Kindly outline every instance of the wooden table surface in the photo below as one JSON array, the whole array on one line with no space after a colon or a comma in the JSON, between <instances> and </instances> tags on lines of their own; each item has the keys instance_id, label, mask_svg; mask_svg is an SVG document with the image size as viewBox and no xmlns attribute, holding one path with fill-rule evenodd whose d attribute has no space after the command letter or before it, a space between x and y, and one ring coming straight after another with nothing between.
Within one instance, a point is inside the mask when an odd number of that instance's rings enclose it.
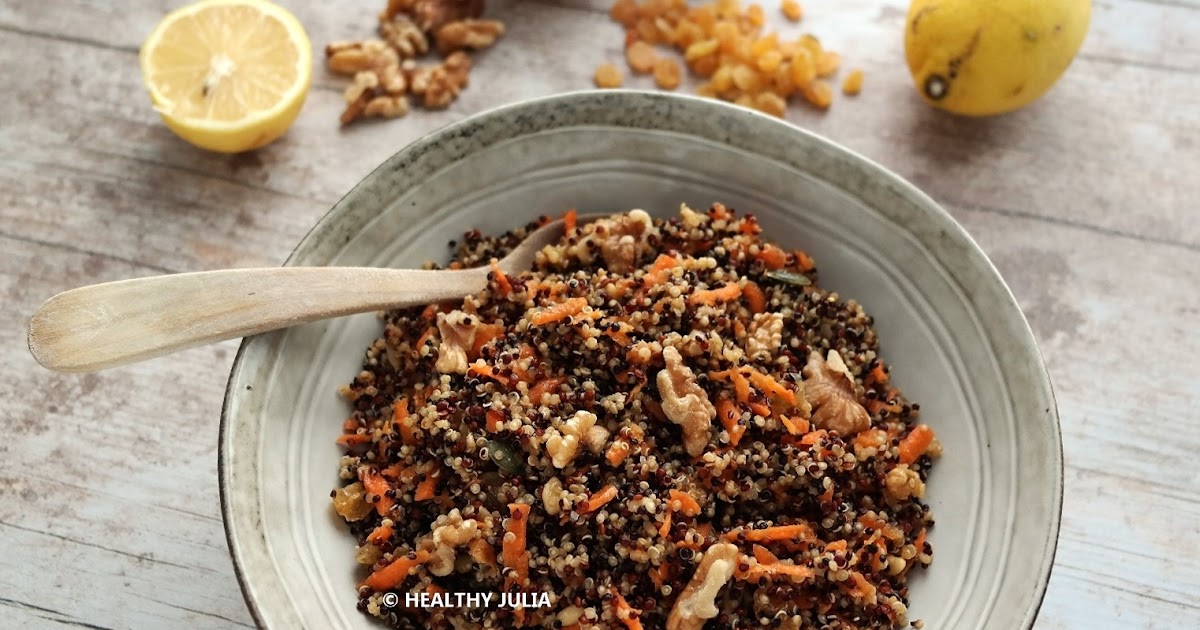
<instances>
[{"instance_id":1,"label":"wooden table surface","mask_svg":"<svg viewBox=\"0 0 1200 630\"><path fill-rule=\"evenodd\" d=\"M493 1L492 11L510 26L500 46L478 57L470 88L445 112L417 112L400 121L338 129L343 80L319 68L300 120L284 139L252 154L223 156L192 149L165 129L143 95L137 47L162 14L181 0L11 0L0 5L0 319L0 535L0 618L4 627L217 628L251 625L228 555L219 513L216 442L221 399L237 343L229 342L134 366L85 376L52 374L36 365L24 346L27 318L46 297L74 286L156 273L280 264L313 223L368 171L411 140L454 119L519 99L590 87L596 64L619 58L623 33L605 16L606 0ZM1060 406L1066 466L1063 520L1056 562L1038 628L1200 628L1200 411L1200 176L1200 4L1195 0L1095 0L1091 31L1079 57L1049 96L1016 114L983 121L946 116L921 105L909 83L901 45L905 7L899 0L808 0L802 30L811 30L866 74L865 92L823 114L796 104L787 118L883 163L931 193L972 233L1005 276L1028 316L1047 360ZM316 44L370 33L382 0L338 2L287 0Z\"/></svg>"}]
</instances>

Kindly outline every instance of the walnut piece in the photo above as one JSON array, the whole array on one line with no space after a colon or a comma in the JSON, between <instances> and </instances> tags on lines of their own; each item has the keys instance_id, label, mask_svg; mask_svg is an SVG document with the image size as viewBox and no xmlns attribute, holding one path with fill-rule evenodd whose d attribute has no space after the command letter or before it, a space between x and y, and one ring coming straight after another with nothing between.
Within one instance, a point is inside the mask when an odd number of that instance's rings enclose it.
<instances>
[{"instance_id":1,"label":"walnut piece","mask_svg":"<svg viewBox=\"0 0 1200 630\"><path fill-rule=\"evenodd\" d=\"M653 225L651 218L644 210L635 209L625 214L610 218L601 219L596 222L596 229L604 229L603 238L600 243L601 254L611 273L626 273L632 270L643 250L648 251L647 237L657 234L657 229Z\"/></svg>"},{"instance_id":2,"label":"walnut piece","mask_svg":"<svg viewBox=\"0 0 1200 630\"><path fill-rule=\"evenodd\" d=\"M924 496L925 484L920 478L918 473L909 468L907 464L900 464L888 472L885 478L885 489L888 500L893 503L897 503L913 497L920 498Z\"/></svg>"},{"instance_id":3,"label":"walnut piece","mask_svg":"<svg viewBox=\"0 0 1200 630\"><path fill-rule=\"evenodd\" d=\"M398 55L390 46L380 40L332 44L326 48L330 69L341 72L354 72L354 81L344 92L346 107L341 116L341 124L347 124L365 116L396 118L408 112L408 102L405 96L408 88L408 81L401 67Z\"/></svg>"},{"instance_id":4,"label":"walnut piece","mask_svg":"<svg viewBox=\"0 0 1200 630\"><path fill-rule=\"evenodd\" d=\"M355 559L360 565L367 566L373 566L382 556L382 549L377 545L371 542L367 542L355 548Z\"/></svg>"},{"instance_id":5,"label":"walnut piece","mask_svg":"<svg viewBox=\"0 0 1200 630\"><path fill-rule=\"evenodd\" d=\"M426 53L429 48L428 40L424 32L405 15L396 15L387 19L380 18L378 29L380 37L388 43L401 59L411 59Z\"/></svg>"},{"instance_id":6,"label":"walnut piece","mask_svg":"<svg viewBox=\"0 0 1200 630\"><path fill-rule=\"evenodd\" d=\"M453 53L440 64L429 67L415 69L412 74L411 85L411 93L423 96L423 105L430 109L441 109L450 105L457 97L463 88L467 87L471 65L469 57L461 51Z\"/></svg>"},{"instance_id":7,"label":"walnut piece","mask_svg":"<svg viewBox=\"0 0 1200 630\"><path fill-rule=\"evenodd\" d=\"M759 313L754 316L748 332L746 352L749 359L756 360L770 357L782 344L783 317L778 313Z\"/></svg>"},{"instance_id":8,"label":"walnut piece","mask_svg":"<svg viewBox=\"0 0 1200 630\"><path fill-rule=\"evenodd\" d=\"M809 354L807 365L803 368L805 398L812 408L812 421L819 428L835 431L842 437L852 436L868 428L870 424L869 414L857 399L854 379L837 351L831 349L824 360L817 351Z\"/></svg>"},{"instance_id":9,"label":"walnut piece","mask_svg":"<svg viewBox=\"0 0 1200 630\"><path fill-rule=\"evenodd\" d=\"M434 527L431 535L421 540L418 547L432 554L426 565L431 574L439 577L448 575L454 571L457 555L456 548L465 546L481 536L477 520L463 519L458 509L452 509L448 515L439 518L435 523L443 523Z\"/></svg>"},{"instance_id":10,"label":"walnut piece","mask_svg":"<svg viewBox=\"0 0 1200 630\"><path fill-rule=\"evenodd\" d=\"M446 24L463 20L477 18L482 14L484 7L484 0L410 0L405 10L421 30L427 33L433 33Z\"/></svg>"},{"instance_id":11,"label":"walnut piece","mask_svg":"<svg viewBox=\"0 0 1200 630\"><path fill-rule=\"evenodd\" d=\"M571 463L579 454L598 418L593 413L580 410L568 420L546 429L545 434L546 438L545 442L546 450L550 454L552 463L557 468L562 469Z\"/></svg>"},{"instance_id":12,"label":"walnut piece","mask_svg":"<svg viewBox=\"0 0 1200 630\"><path fill-rule=\"evenodd\" d=\"M717 616L719 611L715 604L715 596L733 575L739 556L737 545L726 542L718 542L709 547L705 552L698 568L675 602L669 614L667 622L667 630L701 630L707 620Z\"/></svg>"},{"instance_id":13,"label":"walnut piece","mask_svg":"<svg viewBox=\"0 0 1200 630\"><path fill-rule=\"evenodd\" d=\"M466 374L469 366L467 353L474 343L478 323L468 314L460 310L455 310L448 313L439 313L437 317L437 325L440 336L440 343L437 360L434 367L440 374Z\"/></svg>"},{"instance_id":14,"label":"walnut piece","mask_svg":"<svg viewBox=\"0 0 1200 630\"><path fill-rule=\"evenodd\" d=\"M693 458L703 453L709 441L712 421L716 415L716 411L707 394L696 382L694 372L684 364L681 356L676 348L668 345L662 352L666 367L657 374L657 384L662 400L662 408L665 415L674 423L682 427L684 448Z\"/></svg>"},{"instance_id":15,"label":"walnut piece","mask_svg":"<svg viewBox=\"0 0 1200 630\"><path fill-rule=\"evenodd\" d=\"M561 505L560 498L563 492L563 486L561 481L556 477L551 477L543 486L540 493L544 508L547 514L551 516L557 516L561 510Z\"/></svg>"},{"instance_id":16,"label":"walnut piece","mask_svg":"<svg viewBox=\"0 0 1200 630\"><path fill-rule=\"evenodd\" d=\"M440 54L445 55L458 50L467 49L477 50L489 47L504 33L505 28L502 22L495 20L466 19L445 24L438 29L435 34L437 49Z\"/></svg>"}]
</instances>

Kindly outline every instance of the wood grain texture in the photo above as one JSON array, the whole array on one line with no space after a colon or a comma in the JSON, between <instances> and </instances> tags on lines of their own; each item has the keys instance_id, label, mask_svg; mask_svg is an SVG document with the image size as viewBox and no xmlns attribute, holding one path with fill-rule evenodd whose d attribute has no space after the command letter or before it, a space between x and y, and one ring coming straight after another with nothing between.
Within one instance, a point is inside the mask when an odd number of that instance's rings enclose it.
<instances>
[{"instance_id":1,"label":"wood grain texture","mask_svg":"<svg viewBox=\"0 0 1200 630\"><path fill-rule=\"evenodd\" d=\"M492 12L510 24L502 45L479 56L470 87L451 109L339 130L342 80L318 68L312 93L296 125L281 141L247 156L219 156L190 148L161 126L141 90L136 48L160 16L182 0L0 2L0 117L0 315L11 324L0 329L0 619L16 627L225 628L250 624L226 551L217 498L215 440L223 388L235 346L232 341L97 375L65 376L39 369L25 348L24 325L42 300L73 286L158 273L277 265L328 207L392 152L426 132L470 113L540 95L587 88L595 65L620 58L621 31L605 16L606 0L511 0L493 3ZM806 20L787 32L812 31L867 76L862 96L838 99L827 114L794 105L788 120L838 141L909 178L947 206L993 258L1029 316L1049 365L1060 407L1066 455L1066 498L1057 563L1039 622L1039 628L1200 628L1200 550L1200 473L1192 462L1200 445L1200 334L1200 224L1194 220L1200 188L1200 49L1200 4L1192 0L1097 0L1085 49L1055 89L1025 111L986 121L943 116L918 102L902 62L901 32L906 4L895 0L805 2ZM380 1L286 2L317 44L369 34ZM650 87L640 76L627 84Z\"/></svg>"}]
</instances>

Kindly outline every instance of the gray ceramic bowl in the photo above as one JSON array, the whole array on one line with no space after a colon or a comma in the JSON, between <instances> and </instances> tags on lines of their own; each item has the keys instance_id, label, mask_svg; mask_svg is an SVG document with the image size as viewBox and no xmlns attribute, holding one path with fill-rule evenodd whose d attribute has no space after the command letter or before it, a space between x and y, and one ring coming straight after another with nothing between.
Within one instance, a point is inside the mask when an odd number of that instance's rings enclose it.
<instances>
[{"instance_id":1,"label":"gray ceramic bowl","mask_svg":"<svg viewBox=\"0 0 1200 630\"><path fill-rule=\"evenodd\" d=\"M415 266L447 255L445 243L471 227L494 232L573 207L589 212L643 208L662 215L676 212L681 200L700 208L717 201L758 214L770 239L810 251L821 267L823 283L861 302L877 319L884 358L894 365L893 379L921 408L943 442L945 454L930 477L927 498L936 514L934 565L912 579L910 619L923 618L930 628L1022 629L1032 625L1049 577L1059 526L1062 490L1061 441L1050 384L1030 329L1001 277L965 231L931 199L889 171L827 140L758 113L712 101L664 94L614 91L569 94L496 109L435 132L394 155L343 198L297 246L287 265ZM275 628L376 628L355 609L358 571L353 559L353 541L328 505L340 453L334 442L347 409L334 390L357 372L364 349L381 332L376 318L366 314L249 338L240 347L228 386L220 438L220 490L229 545L249 608L260 625Z\"/></svg>"}]
</instances>

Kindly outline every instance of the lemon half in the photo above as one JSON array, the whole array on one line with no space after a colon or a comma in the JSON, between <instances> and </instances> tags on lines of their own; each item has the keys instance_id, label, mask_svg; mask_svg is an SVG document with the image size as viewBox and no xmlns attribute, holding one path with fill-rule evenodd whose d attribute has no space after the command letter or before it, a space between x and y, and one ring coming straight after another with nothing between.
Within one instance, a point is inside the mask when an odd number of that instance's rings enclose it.
<instances>
[{"instance_id":1,"label":"lemon half","mask_svg":"<svg viewBox=\"0 0 1200 630\"><path fill-rule=\"evenodd\" d=\"M311 85L312 47L300 22L285 9L264 0L205 0L177 9L163 18L141 47L140 58L143 78L154 106L168 127L183 139L199 147L220 152L234 153L261 147L282 135L297 117Z\"/></svg>"}]
</instances>

